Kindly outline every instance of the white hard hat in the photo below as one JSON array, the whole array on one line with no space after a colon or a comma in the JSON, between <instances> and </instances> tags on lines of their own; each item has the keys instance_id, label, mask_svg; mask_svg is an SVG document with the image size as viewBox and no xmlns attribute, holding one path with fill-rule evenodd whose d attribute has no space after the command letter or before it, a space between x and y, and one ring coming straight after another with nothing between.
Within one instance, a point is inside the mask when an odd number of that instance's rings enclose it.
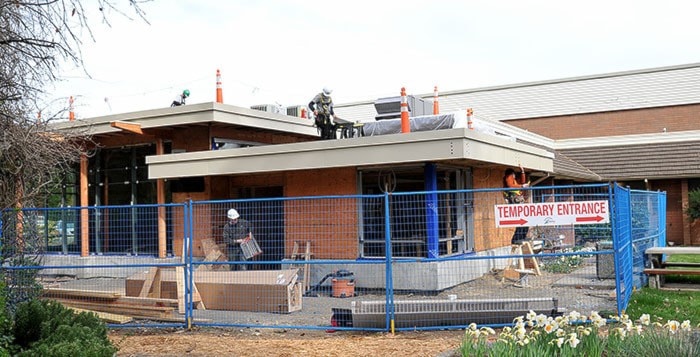
<instances>
[{"instance_id":1,"label":"white hard hat","mask_svg":"<svg viewBox=\"0 0 700 357\"><path fill-rule=\"evenodd\" d=\"M239 213L234 209L229 209L227 213L227 217L230 219L236 219L240 217Z\"/></svg>"},{"instance_id":2,"label":"white hard hat","mask_svg":"<svg viewBox=\"0 0 700 357\"><path fill-rule=\"evenodd\" d=\"M333 90L328 87L324 87L323 90L323 94L327 96L330 96L332 92L332 91Z\"/></svg>"}]
</instances>

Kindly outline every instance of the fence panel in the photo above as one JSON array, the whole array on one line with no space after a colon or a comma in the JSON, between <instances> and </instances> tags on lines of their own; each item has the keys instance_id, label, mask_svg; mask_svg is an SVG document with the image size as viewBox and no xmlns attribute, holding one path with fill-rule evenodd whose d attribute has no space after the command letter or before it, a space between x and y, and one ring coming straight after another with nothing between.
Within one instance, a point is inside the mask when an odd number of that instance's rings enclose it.
<instances>
[{"instance_id":1,"label":"fence panel","mask_svg":"<svg viewBox=\"0 0 700 357\"><path fill-rule=\"evenodd\" d=\"M373 195L248 199L193 202L181 205L88 207L90 250L89 259L74 257L80 253L81 208L30 209L2 212L3 244L16 245L19 237L31 237L36 247L63 254L43 254L41 262L8 264L5 274L26 270L37 271L35 279L45 287L82 290L88 303L113 299L157 306L166 305L178 309L156 319L141 316L125 325L232 326L383 331L466 327L471 322L495 326L513 323L512 318L533 311L551 315L573 310L586 314L592 311L615 313L625 308L634 286L642 285L643 250L665 239L665 193L635 191L605 184L589 185L538 187L523 190L526 201L518 205L506 203L504 189L407 192ZM237 237L227 244L223 233L249 230L227 227L229 210L234 208L247 224L261 252L252 258L236 260ZM169 259L152 258L164 227ZM165 226L159 224L159 211L166 210ZM525 233L526 240L512 244L511 239ZM5 249L6 261L16 251ZM596 207L605 213L588 211Z\"/></svg>"},{"instance_id":2,"label":"fence panel","mask_svg":"<svg viewBox=\"0 0 700 357\"><path fill-rule=\"evenodd\" d=\"M384 200L381 196L337 196L210 201L192 203L193 239L201 244L193 249L196 256L205 256L192 262L194 280L207 310L195 309L193 315L196 324L206 326L230 326L283 327L317 329L335 325L337 329L357 329L351 325L350 315L358 296L357 282L362 279L363 297L373 296L377 300L386 301L386 265L384 245ZM239 244L235 240L244 239L249 230L260 247L261 253L249 259L239 259L236 254ZM233 208L241 216L235 224L229 220L227 212ZM226 232L232 232L231 241L225 242ZM369 329L386 330L386 322L381 326ZM246 223L249 228L238 228Z\"/></svg>"},{"instance_id":3,"label":"fence panel","mask_svg":"<svg viewBox=\"0 0 700 357\"><path fill-rule=\"evenodd\" d=\"M613 313L617 310L610 293L615 288L611 225L609 221L609 185L543 187L525 190L525 202L516 206L507 204L504 189L393 193L389 199L400 204L389 212L405 217L390 217L392 249L393 315L397 329L436 329L448 327L464 327L473 322L495 326L512 323L514 317L524 315L531 310L549 315L575 310L579 312L602 311ZM595 203L604 208L602 222L588 218L597 217L597 213L585 211ZM406 248L396 243L407 239L416 246L411 251L419 254L406 255L402 250ZM525 237L525 241L512 244L511 239Z\"/></svg>"}]
</instances>

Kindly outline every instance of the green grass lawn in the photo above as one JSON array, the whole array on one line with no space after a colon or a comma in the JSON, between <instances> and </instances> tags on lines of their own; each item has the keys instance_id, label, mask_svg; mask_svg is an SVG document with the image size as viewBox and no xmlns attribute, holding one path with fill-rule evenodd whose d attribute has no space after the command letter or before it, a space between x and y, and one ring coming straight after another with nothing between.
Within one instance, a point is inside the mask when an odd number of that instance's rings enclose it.
<instances>
[{"instance_id":1,"label":"green grass lawn","mask_svg":"<svg viewBox=\"0 0 700 357\"><path fill-rule=\"evenodd\" d=\"M690 291L673 291L645 288L633 293L626 312L633 319L638 319L642 314L647 313L653 317L659 317L665 322L670 319L679 321L690 320L693 325L700 323L700 292Z\"/></svg>"},{"instance_id":2,"label":"green grass lawn","mask_svg":"<svg viewBox=\"0 0 700 357\"><path fill-rule=\"evenodd\" d=\"M684 276L668 275L666 278L666 282L671 283L679 283L700 284L700 276ZM676 255L669 255L667 261L670 262L696 263L700 263L700 255L682 254ZM678 268L681 269L699 269L697 268Z\"/></svg>"},{"instance_id":3,"label":"green grass lawn","mask_svg":"<svg viewBox=\"0 0 700 357\"><path fill-rule=\"evenodd\" d=\"M636 319L645 313L663 319L663 322L670 319L680 321L689 320L694 324L700 323L700 292L692 291L675 291L652 289L646 287L641 290L633 293L626 312L631 318ZM700 276L679 276L669 275L665 277L667 283L679 283L700 284ZM669 262L700 263L700 255L672 255L667 257ZM696 268L681 268L684 269L698 269Z\"/></svg>"}]
</instances>

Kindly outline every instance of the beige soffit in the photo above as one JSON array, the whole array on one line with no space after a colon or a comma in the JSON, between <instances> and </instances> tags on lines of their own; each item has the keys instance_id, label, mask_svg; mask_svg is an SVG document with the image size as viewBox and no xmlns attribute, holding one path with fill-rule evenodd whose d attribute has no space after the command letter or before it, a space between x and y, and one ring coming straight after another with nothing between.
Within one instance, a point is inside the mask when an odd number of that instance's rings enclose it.
<instances>
[{"instance_id":1,"label":"beige soffit","mask_svg":"<svg viewBox=\"0 0 700 357\"><path fill-rule=\"evenodd\" d=\"M307 142L253 147L225 150L183 153L146 157L150 179L218 175L227 175L281 171L317 169L340 167L355 167L369 165L388 165L417 162L437 162L445 160L466 160L492 164L516 166L520 163L525 167L536 171L553 172L553 154L545 150L518 143L503 137L480 133L467 129L458 128L452 129L334 140Z\"/></svg>"}]
</instances>

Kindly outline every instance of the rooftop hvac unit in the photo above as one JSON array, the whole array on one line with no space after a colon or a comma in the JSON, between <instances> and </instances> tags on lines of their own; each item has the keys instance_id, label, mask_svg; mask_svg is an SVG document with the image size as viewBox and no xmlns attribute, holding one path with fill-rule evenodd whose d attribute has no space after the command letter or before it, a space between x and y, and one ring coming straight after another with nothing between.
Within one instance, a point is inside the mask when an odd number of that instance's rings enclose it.
<instances>
[{"instance_id":1,"label":"rooftop hvac unit","mask_svg":"<svg viewBox=\"0 0 700 357\"><path fill-rule=\"evenodd\" d=\"M286 115L296 117L302 117L302 111L306 111L305 107L303 106L291 106L286 108Z\"/></svg>"},{"instance_id":2,"label":"rooftop hvac unit","mask_svg":"<svg viewBox=\"0 0 700 357\"><path fill-rule=\"evenodd\" d=\"M264 104L260 105L254 105L250 107L252 109L267 112L274 113L278 113L278 115L281 111L279 107L279 106L272 104Z\"/></svg>"},{"instance_id":3,"label":"rooftop hvac unit","mask_svg":"<svg viewBox=\"0 0 700 357\"><path fill-rule=\"evenodd\" d=\"M393 119L401 118L401 96L394 97L380 98L373 102L378 115L377 115L374 120ZM432 101L426 101L420 98L417 98L411 95L407 96L408 111L410 117L427 115L431 115L433 111Z\"/></svg>"}]
</instances>

